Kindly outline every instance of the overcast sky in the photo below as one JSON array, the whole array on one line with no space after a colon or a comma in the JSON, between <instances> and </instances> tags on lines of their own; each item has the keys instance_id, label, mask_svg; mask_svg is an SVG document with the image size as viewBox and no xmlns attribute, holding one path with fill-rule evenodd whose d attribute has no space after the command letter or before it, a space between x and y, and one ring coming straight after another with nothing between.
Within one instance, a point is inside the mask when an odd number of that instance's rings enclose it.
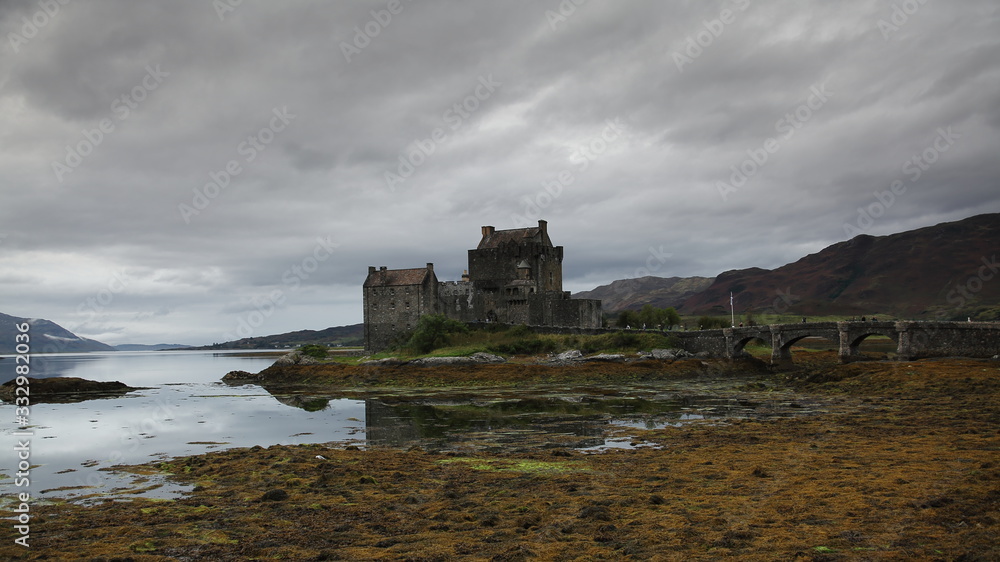
<instances>
[{"instance_id":1,"label":"overcast sky","mask_svg":"<svg viewBox=\"0 0 1000 562\"><path fill-rule=\"evenodd\" d=\"M780 266L860 233L882 235L1000 210L1000 5L995 0L689 1L381 1L359 2L196 0L171 2L37 0L0 2L0 313L50 319L79 334L109 343L212 343L229 339L362 322L362 284L369 265L408 269L433 261L440 280L459 279L484 224L505 230L547 220L552 241L565 247L565 289L576 292L632 276L714 276L729 269Z\"/></svg>"}]
</instances>

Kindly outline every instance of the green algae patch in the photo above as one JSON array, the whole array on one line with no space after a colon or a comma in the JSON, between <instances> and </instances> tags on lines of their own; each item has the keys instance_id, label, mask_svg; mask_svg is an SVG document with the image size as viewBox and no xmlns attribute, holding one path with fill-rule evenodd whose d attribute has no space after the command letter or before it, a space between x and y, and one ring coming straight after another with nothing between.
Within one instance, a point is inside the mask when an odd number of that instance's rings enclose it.
<instances>
[{"instance_id":1,"label":"green algae patch","mask_svg":"<svg viewBox=\"0 0 1000 562\"><path fill-rule=\"evenodd\" d=\"M458 457L439 460L437 464L444 465L462 463L474 470L483 471L506 472L513 472L529 474L554 474L587 473L593 472L592 468L584 462L575 460L559 461L546 461L531 459L486 459L471 457Z\"/></svg>"},{"instance_id":2,"label":"green algae patch","mask_svg":"<svg viewBox=\"0 0 1000 562\"><path fill-rule=\"evenodd\" d=\"M135 552L140 554L147 553L151 553L156 551L157 547L153 541L147 540L145 541L137 542L130 545L130 549Z\"/></svg>"},{"instance_id":3,"label":"green algae patch","mask_svg":"<svg viewBox=\"0 0 1000 562\"><path fill-rule=\"evenodd\" d=\"M234 545L239 543L239 541L230 537L228 534L220 530L195 528L179 531L178 534L183 537L194 541L200 544L215 545Z\"/></svg>"},{"instance_id":4,"label":"green algae patch","mask_svg":"<svg viewBox=\"0 0 1000 562\"><path fill-rule=\"evenodd\" d=\"M212 512L212 508L204 505L192 506L180 505L164 500L159 502L159 505L153 505L149 507L140 508L139 511L144 515L161 515L181 519L206 516Z\"/></svg>"}]
</instances>

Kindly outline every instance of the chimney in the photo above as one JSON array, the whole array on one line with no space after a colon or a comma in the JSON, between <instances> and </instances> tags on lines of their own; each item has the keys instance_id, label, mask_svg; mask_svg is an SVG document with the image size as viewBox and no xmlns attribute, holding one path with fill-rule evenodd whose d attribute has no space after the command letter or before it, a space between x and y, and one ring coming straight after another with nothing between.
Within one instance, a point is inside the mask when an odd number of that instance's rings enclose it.
<instances>
[{"instance_id":1,"label":"chimney","mask_svg":"<svg viewBox=\"0 0 1000 562\"><path fill-rule=\"evenodd\" d=\"M492 226L482 226L482 235L484 238L490 236L495 233L495 228Z\"/></svg>"},{"instance_id":2,"label":"chimney","mask_svg":"<svg viewBox=\"0 0 1000 562\"><path fill-rule=\"evenodd\" d=\"M426 269L430 272L432 272L434 271L434 267L432 262L428 262L426 265Z\"/></svg>"},{"instance_id":3,"label":"chimney","mask_svg":"<svg viewBox=\"0 0 1000 562\"><path fill-rule=\"evenodd\" d=\"M387 271L387 266L381 266L380 269L380 271L384 273L385 272Z\"/></svg>"},{"instance_id":4,"label":"chimney","mask_svg":"<svg viewBox=\"0 0 1000 562\"><path fill-rule=\"evenodd\" d=\"M547 221L543 220L538 220L538 227L543 234L547 234Z\"/></svg>"},{"instance_id":5,"label":"chimney","mask_svg":"<svg viewBox=\"0 0 1000 562\"><path fill-rule=\"evenodd\" d=\"M374 266L369 266L368 268L368 272L369 276L375 273L376 269Z\"/></svg>"}]
</instances>

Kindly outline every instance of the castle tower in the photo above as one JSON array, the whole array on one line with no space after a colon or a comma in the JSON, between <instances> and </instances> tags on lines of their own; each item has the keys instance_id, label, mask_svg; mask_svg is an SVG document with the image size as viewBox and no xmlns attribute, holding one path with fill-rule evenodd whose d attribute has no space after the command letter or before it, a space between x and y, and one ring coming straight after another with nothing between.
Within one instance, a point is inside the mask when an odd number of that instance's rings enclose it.
<instances>
[{"instance_id":1,"label":"castle tower","mask_svg":"<svg viewBox=\"0 0 1000 562\"><path fill-rule=\"evenodd\" d=\"M405 332L414 328L421 314L442 314L463 322L495 322L536 326L559 326L581 328L592 328L601 326L601 304L599 300L571 299L569 293L562 290L563 247L553 245L548 233L546 220L539 220L536 227L501 230L482 225L479 245L468 252L468 269L459 281L439 282L430 263L425 268L396 270L370 268L364 287L365 345L369 351L384 349Z\"/></svg>"}]
</instances>

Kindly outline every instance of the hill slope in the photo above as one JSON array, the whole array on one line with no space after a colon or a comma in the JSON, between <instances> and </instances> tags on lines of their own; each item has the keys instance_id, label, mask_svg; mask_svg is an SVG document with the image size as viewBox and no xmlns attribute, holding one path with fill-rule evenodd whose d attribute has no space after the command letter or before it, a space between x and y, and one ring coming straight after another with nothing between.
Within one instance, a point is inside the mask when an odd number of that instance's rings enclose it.
<instances>
[{"instance_id":1,"label":"hill slope","mask_svg":"<svg viewBox=\"0 0 1000 562\"><path fill-rule=\"evenodd\" d=\"M117 351L152 351L189 348L192 346L181 344L123 344L114 346Z\"/></svg>"},{"instance_id":2,"label":"hill slope","mask_svg":"<svg viewBox=\"0 0 1000 562\"><path fill-rule=\"evenodd\" d=\"M332 327L322 330L302 330L281 334L246 338L228 342L193 348L191 349L269 349L289 347L296 347L308 344L359 346L363 344L364 330L363 324L356 324L347 326Z\"/></svg>"},{"instance_id":3,"label":"hill slope","mask_svg":"<svg viewBox=\"0 0 1000 562\"><path fill-rule=\"evenodd\" d=\"M28 343L32 353L71 352L106 351L115 351L115 348L98 341L80 337L51 321L42 319L29 319L12 316L0 313L0 354L15 354L17 342L14 337L19 333L15 325L27 322L32 326L28 333L30 338Z\"/></svg>"},{"instance_id":4,"label":"hill slope","mask_svg":"<svg viewBox=\"0 0 1000 562\"><path fill-rule=\"evenodd\" d=\"M995 258L1000 244L1000 214L985 214L958 221L880 237L861 235L774 270L752 269L728 271L718 276L710 287L686 300L679 310L686 314L729 314L729 292L734 294L737 313L749 310L765 314L774 312L813 315L837 314L858 315L881 313L916 319L996 319L1000 313L1000 265Z\"/></svg>"},{"instance_id":5,"label":"hill slope","mask_svg":"<svg viewBox=\"0 0 1000 562\"><path fill-rule=\"evenodd\" d=\"M591 299L601 299L604 312L613 313L628 309L638 309L647 303L659 308L678 307L688 298L708 288L713 282L713 278L697 277L682 278L678 277L667 278L648 276L642 278L619 280L607 285L600 286L592 290L574 294L572 298Z\"/></svg>"}]
</instances>

